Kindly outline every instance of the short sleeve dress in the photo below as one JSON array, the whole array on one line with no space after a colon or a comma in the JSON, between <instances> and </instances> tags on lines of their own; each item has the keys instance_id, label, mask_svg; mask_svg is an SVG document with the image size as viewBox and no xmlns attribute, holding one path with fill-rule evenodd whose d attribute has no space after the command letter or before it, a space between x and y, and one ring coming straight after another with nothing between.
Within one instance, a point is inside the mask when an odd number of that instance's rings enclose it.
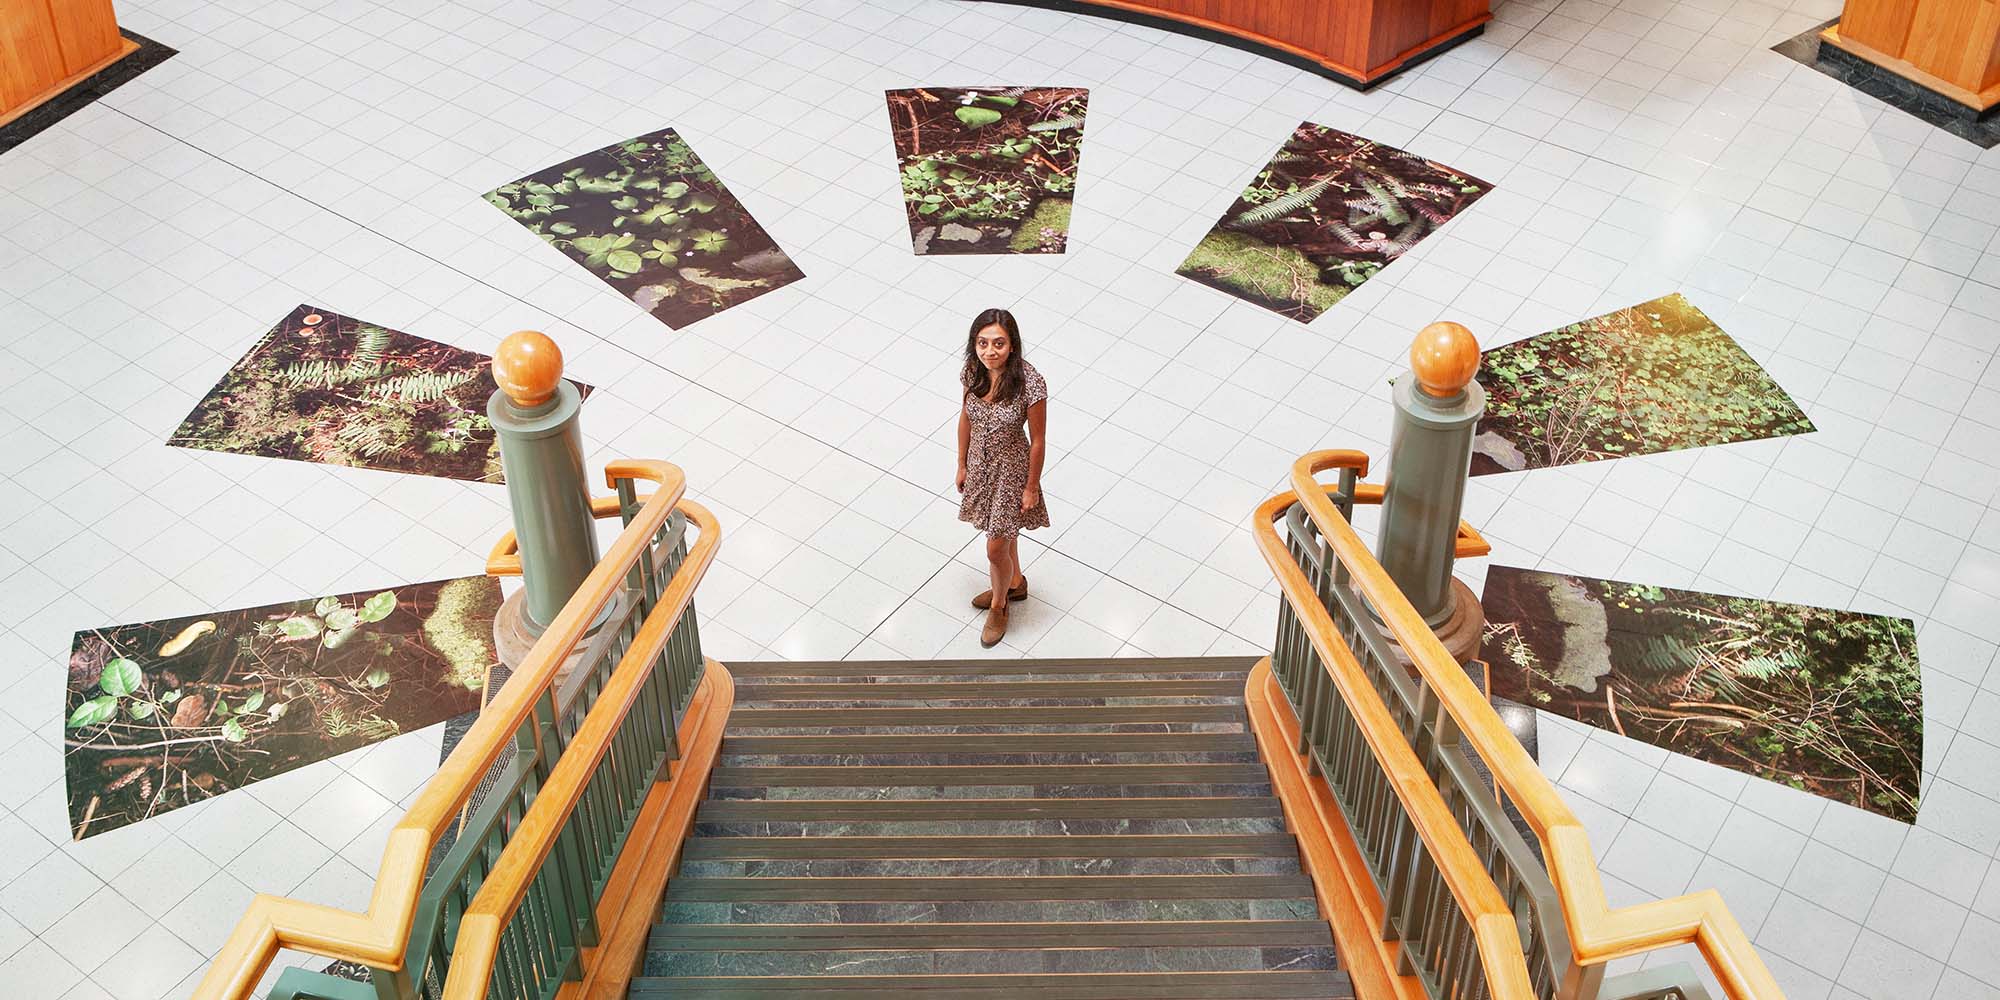
<instances>
[{"instance_id":1,"label":"short sleeve dress","mask_svg":"<svg viewBox=\"0 0 2000 1000\"><path fill-rule=\"evenodd\" d=\"M1014 399L990 403L966 391L963 408L971 427L966 463L967 473L961 501L960 520L972 523L990 536L1015 537L1020 530L1050 526L1045 501L1024 512L1021 508L1029 469L1029 444L1024 428L1028 408L1048 397L1045 380L1033 366L1023 361L1024 386Z\"/></svg>"}]
</instances>

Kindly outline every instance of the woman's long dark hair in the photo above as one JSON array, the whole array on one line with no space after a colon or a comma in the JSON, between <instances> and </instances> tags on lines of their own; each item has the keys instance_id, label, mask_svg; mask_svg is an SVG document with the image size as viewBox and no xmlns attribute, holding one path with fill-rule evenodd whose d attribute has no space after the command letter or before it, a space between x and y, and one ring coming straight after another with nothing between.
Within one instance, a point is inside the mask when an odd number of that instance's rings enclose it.
<instances>
[{"instance_id":1,"label":"woman's long dark hair","mask_svg":"<svg viewBox=\"0 0 2000 1000\"><path fill-rule=\"evenodd\" d=\"M961 379L968 393L983 398L987 397L992 389L992 375L978 356L977 343L979 332L996 324L1006 332L1010 345L1008 357L1000 376L999 392L993 396L996 402L1011 400L1021 392L1025 383L1023 348L1016 319L1007 309L989 308L978 314L973 320L968 336Z\"/></svg>"}]
</instances>

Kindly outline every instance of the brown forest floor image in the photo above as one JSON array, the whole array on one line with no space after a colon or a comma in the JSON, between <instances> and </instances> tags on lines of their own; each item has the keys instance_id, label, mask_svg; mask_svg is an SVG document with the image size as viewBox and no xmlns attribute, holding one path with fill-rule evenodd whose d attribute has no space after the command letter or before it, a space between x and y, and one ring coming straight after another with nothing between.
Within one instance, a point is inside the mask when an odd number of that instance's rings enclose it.
<instances>
[{"instance_id":1,"label":"brown forest floor image","mask_svg":"<svg viewBox=\"0 0 2000 1000\"><path fill-rule=\"evenodd\" d=\"M916 254L1061 253L1065 250L1081 152L1088 91L1077 88L921 88L887 91L889 118L899 162L903 195Z\"/></svg>"},{"instance_id":2,"label":"brown forest floor image","mask_svg":"<svg viewBox=\"0 0 2000 1000\"><path fill-rule=\"evenodd\" d=\"M1477 378L1487 393L1487 408L1479 423L1471 472L1476 475L1558 466L1812 432L1813 424L1762 367L1700 310L1676 293L1484 352Z\"/></svg>"},{"instance_id":3,"label":"brown forest floor image","mask_svg":"<svg viewBox=\"0 0 2000 1000\"><path fill-rule=\"evenodd\" d=\"M1303 322L1309 322L1483 196L1492 185L1438 163L1345 132L1304 122L1179 267L1177 273Z\"/></svg>"},{"instance_id":4,"label":"brown forest floor image","mask_svg":"<svg viewBox=\"0 0 2000 1000\"><path fill-rule=\"evenodd\" d=\"M1907 822L1915 822L1923 748L1922 692L1913 623L1907 619L1498 566L1489 569L1483 600L1488 618L1482 654L1490 665L1494 693L1657 746Z\"/></svg>"},{"instance_id":5,"label":"brown forest floor image","mask_svg":"<svg viewBox=\"0 0 2000 1000\"><path fill-rule=\"evenodd\" d=\"M497 580L471 577L210 614L77 632L70 657L65 707L66 779L72 836L81 839L477 709L495 655L490 635L501 598Z\"/></svg>"},{"instance_id":6,"label":"brown forest floor image","mask_svg":"<svg viewBox=\"0 0 2000 1000\"><path fill-rule=\"evenodd\" d=\"M486 193L487 201L671 327L684 326L804 278L804 274L673 129L665 129L580 156Z\"/></svg>"},{"instance_id":7,"label":"brown forest floor image","mask_svg":"<svg viewBox=\"0 0 2000 1000\"><path fill-rule=\"evenodd\" d=\"M499 448L485 408L494 386L489 373L491 357L303 304L265 335L198 404L167 442L174 446L491 483L502 482ZM577 384L586 397L591 387Z\"/></svg>"}]
</instances>

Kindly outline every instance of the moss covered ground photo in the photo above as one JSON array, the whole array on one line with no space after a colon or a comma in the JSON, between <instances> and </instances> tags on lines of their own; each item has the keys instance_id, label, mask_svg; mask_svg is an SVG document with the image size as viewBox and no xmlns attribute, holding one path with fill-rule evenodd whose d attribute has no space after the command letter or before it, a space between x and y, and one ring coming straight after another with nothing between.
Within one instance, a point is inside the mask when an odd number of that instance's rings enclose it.
<instances>
[{"instance_id":1,"label":"moss covered ground photo","mask_svg":"<svg viewBox=\"0 0 2000 1000\"><path fill-rule=\"evenodd\" d=\"M1763 368L1699 309L1676 293L1483 352L1478 378L1488 397L1475 440L1471 474L1480 475L1564 465L1813 432L1814 425Z\"/></svg>"},{"instance_id":2,"label":"moss covered ground photo","mask_svg":"<svg viewBox=\"0 0 2000 1000\"><path fill-rule=\"evenodd\" d=\"M1923 751L1922 688L1913 622L1903 618L1497 566L1489 568L1483 599L1487 620L1481 657L1490 665L1493 693L1638 740L1905 822L1915 822Z\"/></svg>"},{"instance_id":3,"label":"moss covered ground photo","mask_svg":"<svg viewBox=\"0 0 2000 1000\"><path fill-rule=\"evenodd\" d=\"M1490 184L1436 162L1332 128L1304 122L1177 269L1177 273L1302 322L1310 322L1491 190Z\"/></svg>"},{"instance_id":4,"label":"moss covered ground photo","mask_svg":"<svg viewBox=\"0 0 2000 1000\"><path fill-rule=\"evenodd\" d=\"M75 634L68 669L64 717L66 787L72 837L83 839L476 709L496 657L491 636L501 596L497 580L482 576L415 584L246 609L86 630Z\"/></svg>"},{"instance_id":5,"label":"moss covered ground photo","mask_svg":"<svg viewBox=\"0 0 2000 1000\"><path fill-rule=\"evenodd\" d=\"M930 88L887 91L889 120L898 158L901 188L916 254L1064 253L1081 154L1088 91L1080 88L1028 87Z\"/></svg>"},{"instance_id":6,"label":"moss covered ground photo","mask_svg":"<svg viewBox=\"0 0 2000 1000\"><path fill-rule=\"evenodd\" d=\"M503 482L498 445L485 408L494 388L489 356L387 328L310 305L300 305L241 358L191 412L167 442L173 446L491 483ZM575 383L585 397L592 387Z\"/></svg>"},{"instance_id":7,"label":"moss covered ground photo","mask_svg":"<svg viewBox=\"0 0 2000 1000\"><path fill-rule=\"evenodd\" d=\"M608 146L503 185L484 195L489 203L671 327L679 328L804 278L803 273L727 187L671 127Z\"/></svg>"}]
</instances>

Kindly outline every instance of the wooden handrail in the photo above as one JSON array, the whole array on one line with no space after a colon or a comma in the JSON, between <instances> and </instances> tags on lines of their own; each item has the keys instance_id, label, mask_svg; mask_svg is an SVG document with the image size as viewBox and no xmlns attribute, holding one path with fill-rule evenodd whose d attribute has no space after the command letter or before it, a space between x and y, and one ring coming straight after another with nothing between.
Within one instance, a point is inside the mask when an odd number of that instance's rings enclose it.
<instances>
[{"instance_id":1,"label":"wooden handrail","mask_svg":"<svg viewBox=\"0 0 2000 1000\"><path fill-rule=\"evenodd\" d=\"M367 910L357 913L266 894L257 894L193 993L196 1000L246 1000L280 949L291 949L391 970L401 970L429 854L470 798L482 778L504 754L513 752L513 741L561 665L608 602L625 587L627 575L683 498L686 477L678 467L664 461L618 460L605 465L606 485L625 479L652 481L656 488L492 702L488 704L388 837Z\"/></svg>"},{"instance_id":2,"label":"wooden handrail","mask_svg":"<svg viewBox=\"0 0 2000 1000\"><path fill-rule=\"evenodd\" d=\"M1697 944L1730 1000L1782 1000L1782 991L1717 892L1707 890L1611 910L1585 830L1533 760L1339 512L1314 475L1329 468L1357 468L1353 451L1317 451L1301 457L1291 469L1292 492L1273 498L1257 510L1258 542L1322 658L1346 668L1354 662L1306 577L1278 539L1265 514L1297 502L1304 506L1320 535L1413 662L1417 671L1539 838L1578 964L1596 964L1680 944ZM1489 877L1477 860L1463 861L1455 853L1450 866L1470 865L1458 878ZM1392 727L1384 731L1389 743L1407 748ZM1372 730L1368 736L1380 756L1382 749Z\"/></svg>"},{"instance_id":3,"label":"wooden handrail","mask_svg":"<svg viewBox=\"0 0 2000 1000\"><path fill-rule=\"evenodd\" d=\"M522 572L518 540L514 530L508 530L497 540L488 555L485 571L489 576L521 576ZM601 519L617 516L622 513L622 503L617 496L591 497L590 505L593 518ZM649 494L638 498L637 502L642 505L651 500L653 495Z\"/></svg>"},{"instance_id":4,"label":"wooden handrail","mask_svg":"<svg viewBox=\"0 0 2000 1000\"><path fill-rule=\"evenodd\" d=\"M498 953L502 930L521 903L625 719L672 632L692 600L696 585L715 555L721 532L713 514L697 503L683 500L678 506L699 528L699 539L644 622L594 704L460 920L456 946L443 991L443 997L476 1000L485 995Z\"/></svg>"},{"instance_id":5,"label":"wooden handrail","mask_svg":"<svg viewBox=\"0 0 2000 1000\"><path fill-rule=\"evenodd\" d=\"M1534 994L1513 911L1464 834L1442 796L1345 642L1326 608L1316 599L1314 587L1271 525L1298 500L1292 492L1273 497L1258 507L1251 521L1259 551L1280 582L1309 639L1328 671L1453 897L1472 929L1492 995L1503 1000L1530 1000ZM1360 452L1315 452L1324 462L1316 470L1339 466L1365 473L1368 457ZM1331 506L1316 482L1308 490Z\"/></svg>"}]
</instances>

